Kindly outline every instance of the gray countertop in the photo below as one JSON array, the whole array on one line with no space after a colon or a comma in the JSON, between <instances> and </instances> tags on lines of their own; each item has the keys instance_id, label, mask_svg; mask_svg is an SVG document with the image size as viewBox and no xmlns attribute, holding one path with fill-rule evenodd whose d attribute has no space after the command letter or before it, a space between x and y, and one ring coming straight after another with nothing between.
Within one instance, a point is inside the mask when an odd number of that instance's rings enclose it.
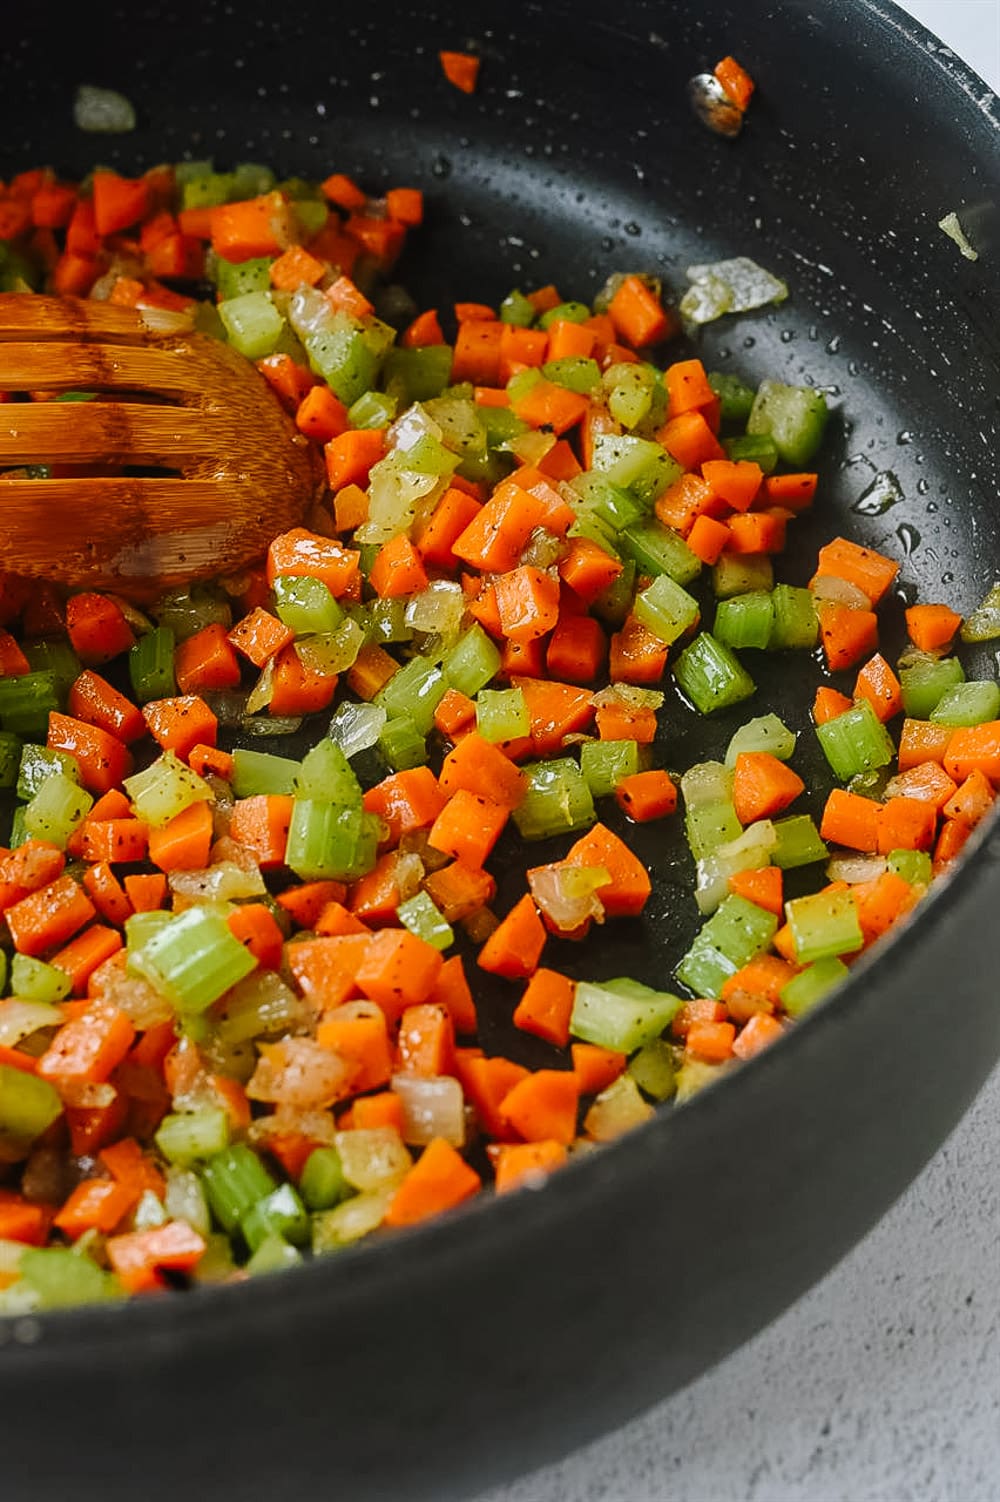
<instances>
[{"instance_id":1,"label":"gray countertop","mask_svg":"<svg viewBox=\"0 0 1000 1502\"><path fill-rule=\"evenodd\" d=\"M559 1464L482 1496L478 1502L997 1502L1000 1497L1000 1074L997 1070L947 1144L889 1214L833 1272L765 1331L689 1388ZM902 0L903 5L1000 91L1000 0Z\"/></svg>"}]
</instances>

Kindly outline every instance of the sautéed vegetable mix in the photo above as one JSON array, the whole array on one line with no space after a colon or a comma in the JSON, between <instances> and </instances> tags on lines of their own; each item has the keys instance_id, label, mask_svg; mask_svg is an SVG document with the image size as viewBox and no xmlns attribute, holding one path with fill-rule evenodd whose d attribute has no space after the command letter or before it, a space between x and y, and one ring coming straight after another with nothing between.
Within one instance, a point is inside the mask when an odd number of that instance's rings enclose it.
<instances>
[{"instance_id":1,"label":"saut\u00e9ed vegetable mix","mask_svg":"<svg viewBox=\"0 0 1000 1502\"><path fill-rule=\"evenodd\" d=\"M967 678L955 644L1000 635L1000 602L991 598L966 621L941 601L906 608L907 646L892 662L879 651L880 607L893 590L899 562L841 536L819 549L808 586L780 580L785 535L821 496L825 398L813 389L710 372L677 349L682 329L783 298L784 284L743 258L692 268L678 311L640 271L614 276L591 305L554 286L512 290L499 306L417 307L390 275L423 210L421 192L400 186L376 200L347 176L279 182L268 168L187 162L130 179L100 168L79 184L38 169L13 178L0 195L1 287L97 298L138 309L153 328L204 330L252 360L325 463L326 491L303 526L273 538L266 557L244 572L147 602L0 577L0 781L15 808L0 862L0 1312L12 1313L249 1277L447 1212L477 1193L533 1184L766 1049L849 973L852 962L916 906L989 809L1000 777L1000 687ZM662 990L629 975L599 978L602 924L640 927L654 885L628 834L655 820L682 827L690 850L688 902L701 926ZM812 725L798 736L756 695L755 666L765 653L798 654L816 669ZM669 717L694 712L740 725L709 760L686 759ZM821 817L802 812L805 734L829 764ZM489 1013L500 1007L533 1064L497 1051ZM301 726L311 749L284 755Z\"/></svg>"}]
</instances>

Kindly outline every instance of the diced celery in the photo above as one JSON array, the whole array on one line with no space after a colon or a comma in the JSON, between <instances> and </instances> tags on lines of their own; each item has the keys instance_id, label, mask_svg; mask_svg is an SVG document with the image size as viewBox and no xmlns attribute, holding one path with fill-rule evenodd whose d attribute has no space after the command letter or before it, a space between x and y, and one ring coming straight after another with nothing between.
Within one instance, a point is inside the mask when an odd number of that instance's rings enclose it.
<instances>
[{"instance_id":1,"label":"diced celery","mask_svg":"<svg viewBox=\"0 0 1000 1502\"><path fill-rule=\"evenodd\" d=\"M542 373L545 378L555 384L582 395L587 395L600 383L601 373L596 361L589 357L575 356L567 356L545 363L542 368Z\"/></svg>"},{"instance_id":2,"label":"diced celery","mask_svg":"<svg viewBox=\"0 0 1000 1502\"><path fill-rule=\"evenodd\" d=\"M695 995L717 999L727 978L747 963L770 944L778 927L777 916L732 893L720 905L712 917L704 924L677 969L677 976Z\"/></svg>"},{"instance_id":3,"label":"diced celery","mask_svg":"<svg viewBox=\"0 0 1000 1502\"><path fill-rule=\"evenodd\" d=\"M597 596L592 605L592 612L613 627L620 627L626 618L631 607L637 570L634 560L630 558L625 560L622 570L612 582Z\"/></svg>"},{"instance_id":4,"label":"diced celery","mask_svg":"<svg viewBox=\"0 0 1000 1502\"><path fill-rule=\"evenodd\" d=\"M318 1255L333 1252L349 1245L377 1229L382 1223L395 1192L394 1185L371 1191L355 1194L336 1206L314 1216L312 1230L312 1251Z\"/></svg>"},{"instance_id":5,"label":"diced celery","mask_svg":"<svg viewBox=\"0 0 1000 1502\"><path fill-rule=\"evenodd\" d=\"M615 484L631 490L641 499L651 502L684 473L682 467L658 443L629 434L617 435L597 435L594 443L593 468L605 474Z\"/></svg>"},{"instance_id":6,"label":"diced celery","mask_svg":"<svg viewBox=\"0 0 1000 1502\"><path fill-rule=\"evenodd\" d=\"M432 345L419 348L393 348L386 355L383 367L383 380L389 392L398 392L401 405L407 406L416 401L423 402L439 397L445 390L450 379L453 351L450 345Z\"/></svg>"},{"instance_id":7,"label":"diced celery","mask_svg":"<svg viewBox=\"0 0 1000 1502\"><path fill-rule=\"evenodd\" d=\"M372 869L376 860L378 823L365 813L360 805L340 807L327 803L295 798L286 849L285 863L303 880L332 879L350 881Z\"/></svg>"},{"instance_id":8,"label":"diced celery","mask_svg":"<svg viewBox=\"0 0 1000 1502\"><path fill-rule=\"evenodd\" d=\"M772 638L774 619L774 608L771 594L764 591L750 591L718 602L713 629L716 640L727 646L737 648L767 648Z\"/></svg>"},{"instance_id":9,"label":"diced celery","mask_svg":"<svg viewBox=\"0 0 1000 1502\"><path fill-rule=\"evenodd\" d=\"M318 742L305 756L296 774L292 791L297 799L312 799L345 806L360 806L362 798L361 786L342 748L328 738Z\"/></svg>"},{"instance_id":10,"label":"diced celery","mask_svg":"<svg viewBox=\"0 0 1000 1502\"><path fill-rule=\"evenodd\" d=\"M208 1159L225 1149L229 1143L229 1116L223 1107L204 1106L189 1112L168 1114L163 1118L155 1135L155 1141L159 1150L170 1163L185 1166L198 1161Z\"/></svg>"},{"instance_id":11,"label":"diced celery","mask_svg":"<svg viewBox=\"0 0 1000 1502\"><path fill-rule=\"evenodd\" d=\"M245 1265L245 1272L252 1277L263 1274L276 1272L299 1265L302 1260L302 1254L293 1245L277 1232L272 1231L263 1240Z\"/></svg>"},{"instance_id":12,"label":"diced celery","mask_svg":"<svg viewBox=\"0 0 1000 1502\"><path fill-rule=\"evenodd\" d=\"M745 423L751 412L755 396L755 390L734 374L725 372L708 372L708 382L720 403L720 417L723 422L732 422Z\"/></svg>"},{"instance_id":13,"label":"diced celery","mask_svg":"<svg viewBox=\"0 0 1000 1502\"><path fill-rule=\"evenodd\" d=\"M971 680L945 690L929 717L932 722L953 727L969 727L995 720L1000 712L1000 688L993 680Z\"/></svg>"},{"instance_id":14,"label":"diced celery","mask_svg":"<svg viewBox=\"0 0 1000 1502\"><path fill-rule=\"evenodd\" d=\"M470 697L475 697L493 678L500 669L501 657L499 650L477 622L464 632L444 656L441 666L448 684Z\"/></svg>"},{"instance_id":15,"label":"diced celery","mask_svg":"<svg viewBox=\"0 0 1000 1502\"><path fill-rule=\"evenodd\" d=\"M856 904L850 891L835 890L816 893L791 900L786 905L785 911L791 934L797 962L802 965L828 958L858 951L863 947L864 939L858 916Z\"/></svg>"},{"instance_id":16,"label":"diced celery","mask_svg":"<svg viewBox=\"0 0 1000 1502\"><path fill-rule=\"evenodd\" d=\"M678 686L698 711L703 714L730 707L755 693L755 683L731 650L707 632L702 632L681 653L674 666L674 676Z\"/></svg>"},{"instance_id":17,"label":"diced celery","mask_svg":"<svg viewBox=\"0 0 1000 1502\"><path fill-rule=\"evenodd\" d=\"M796 1018L804 1014L838 984L849 975L848 967L838 958L832 956L818 961L803 969L784 985L779 993L780 1002L789 1016Z\"/></svg>"},{"instance_id":18,"label":"diced celery","mask_svg":"<svg viewBox=\"0 0 1000 1502\"><path fill-rule=\"evenodd\" d=\"M765 474L773 473L779 461L779 452L771 436L744 434L723 439L723 446L729 458L734 461L742 460L757 463Z\"/></svg>"},{"instance_id":19,"label":"diced celery","mask_svg":"<svg viewBox=\"0 0 1000 1502\"><path fill-rule=\"evenodd\" d=\"M156 604L155 615L158 625L169 627L178 642L187 639L210 624L220 624L228 628L232 622L232 609L227 598L205 587L195 585L189 590L183 590L166 594Z\"/></svg>"},{"instance_id":20,"label":"diced celery","mask_svg":"<svg viewBox=\"0 0 1000 1502\"><path fill-rule=\"evenodd\" d=\"M862 699L850 709L816 727L816 733L831 769L841 781L846 782L860 773L889 765L894 758L895 748L890 735L878 718L872 705L867 699Z\"/></svg>"},{"instance_id":21,"label":"diced celery","mask_svg":"<svg viewBox=\"0 0 1000 1502\"><path fill-rule=\"evenodd\" d=\"M502 301L499 308L499 315L502 322L521 327L530 327L535 318L535 308L528 298L518 289L512 289Z\"/></svg>"},{"instance_id":22,"label":"diced celery","mask_svg":"<svg viewBox=\"0 0 1000 1502\"><path fill-rule=\"evenodd\" d=\"M396 450L402 467L411 472L439 477L446 477L451 475L457 467L456 455L431 433L426 432L404 451Z\"/></svg>"},{"instance_id":23,"label":"diced celery","mask_svg":"<svg viewBox=\"0 0 1000 1502\"><path fill-rule=\"evenodd\" d=\"M220 303L241 297L246 294L269 291L271 286L270 277L271 257L251 258L241 262L231 262L217 254L211 258L210 267L218 291Z\"/></svg>"},{"instance_id":24,"label":"diced celery","mask_svg":"<svg viewBox=\"0 0 1000 1502\"><path fill-rule=\"evenodd\" d=\"M211 1219L206 1197L199 1177L196 1172L184 1167L174 1166L168 1170L166 1178L167 1185L163 1203L166 1218L183 1220L206 1239L211 1233Z\"/></svg>"},{"instance_id":25,"label":"diced celery","mask_svg":"<svg viewBox=\"0 0 1000 1502\"><path fill-rule=\"evenodd\" d=\"M527 790L521 803L513 812L513 819L523 840L535 840L562 833L570 833L589 827L596 819L592 796L576 761L568 756L526 765L523 769L527 780Z\"/></svg>"},{"instance_id":26,"label":"diced celery","mask_svg":"<svg viewBox=\"0 0 1000 1502\"><path fill-rule=\"evenodd\" d=\"M24 809L24 827L29 838L45 840L64 850L70 836L86 816L93 804L93 797L72 778L59 770L50 774Z\"/></svg>"},{"instance_id":27,"label":"diced celery","mask_svg":"<svg viewBox=\"0 0 1000 1502\"><path fill-rule=\"evenodd\" d=\"M16 997L41 1003L55 1003L67 997L72 986L71 978L62 970L41 960L15 952L11 959L10 974L12 994ZM61 1014L53 1012L53 1023L60 1020Z\"/></svg>"},{"instance_id":28,"label":"diced celery","mask_svg":"<svg viewBox=\"0 0 1000 1502\"><path fill-rule=\"evenodd\" d=\"M816 645L819 629L819 624L811 592L807 589L778 583L772 592L773 624L770 639L767 645L770 650L791 649L811 649Z\"/></svg>"},{"instance_id":29,"label":"diced celery","mask_svg":"<svg viewBox=\"0 0 1000 1502\"><path fill-rule=\"evenodd\" d=\"M644 1044L629 1062L627 1072L644 1093L657 1101L663 1101L671 1097L676 1089L676 1079L673 1048L663 1038L655 1038Z\"/></svg>"},{"instance_id":30,"label":"diced celery","mask_svg":"<svg viewBox=\"0 0 1000 1502\"><path fill-rule=\"evenodd\" d=\"M298 1192L291 1183L284 1183L267 1195L260 1199L245 1213L240 1222L240 1230L251 1252L256 1253L271 1235L278 1234L294 1245L303 1245L308 1241L310 1229L309 1217Z\"/></svg>"},{"instance_id":31,"label":"diced celery","mask_svg":"<svg viewBox=\"0 0 1000 1502\"><path fill-rule=\"evenodd\" d=\"M934 711L946 691L965 682L964 668L956 656L937 659L928 656L901 666L899 674L904 712L908 718L927 720L931 718Z\"/></svg>"},{"instance_id":32,"label":"diced celery","mask_svg":"<svg viewBox=\"0 0 1000 1502\"><path fill-rule=\"evenodd\" d=\"M585 742L580 749L580 767L591 793L594 798L606 796L613 793L622 779L643 770L642 749L634 739L605 741L598 740Z\"/></svg>"},{"instance_id":33,"label":"diced celery","mask_svg":"<svg viewBox=\"0 0 1000 1502\"><path fill-rule=\"evenodd\" d=\"M635 428L647 417L653 404L654 392L657 386L657 373L652 366L640 362L632 363L621 362L614 365L604 372L603 381L607 394L608 407L613 419L627 428Z\"/></svg>"},{"instance_id":34,"label":"diced celery","mask_svg":"<svg viewBox=\"0 0 1000 1502\"><path fill-rule=\"evenodd\" d=\"M636 595L633 607L634 614L643 626L667 644L673 643L698 621L699 615L698 602L666 573L657 576L646 589Z\"/></svg>"},{"instance_id":35,"label":"diced celery","mask_svg":"<svg viewBox=\"0 0 1000 1502\"><path fill-rule=\"evenodd\" d=\"M412 897L401 903L397 910L397 916L403 926L438 950L445 951L454 941L455 933L427 892L419 891Z\"/></svg>"},{"instance_id":36,"label":"diced celery","mask_svg":"<svg viewBox=\"0 0 1000 1502\"><path fill-rule=\"evenodd\" d=\"M11 820L11 825L7 843L10 849L14 849L25 843L28 837L24 824L24 807L19 805L14 810Z\"/></svg>"},{"instance_id":37,"label":"diced celery","mask_svg":"<svg viewBox=\"0 0 1000 1502\"><path fill-rule=\"evenodd\" d=\"M584 471L569 482L569 491L580 497L580 506L571 500L579 516L582 509L616 532L629 525L643 520L648 509L627 490L615 484L606 476L596 471Z\"/></svg>"},{"instance_id":38,"label":"diced celery","mask_svg":"<svg viewBox=\"0 0 1000 1502\"><path fill-rule=\"evenodd\" d=\"M14 676L0 677L0 724L5 731L36 738L44 738L47 733L49 714L60 709L61 697L55 672L42 670Z\"/></svg>"},{"instance_id":39,"label":"diced celery","mask_svg":"<svg viewBox=\"0 0 1000 1502\"><path fill-rule=\"evenodd\" d=\"M318 578L281 575L276 578L273 587L276 613L280 620L298 635L320 632L334 632L343 620L343 611L326 584Z\"/></svg>"},{"instance_id":40,"label":"diced celery","mask_svg":"<svg viewBox=\"0 0 1000 1502\"><path fill-rule=\"evenodd\" d=\"M174 669L175 634L170 627L161 625L140 636L129 651L128 664L131 683L137 701L141 704L160 698L173 696L176 692Z\"/></svg>"},{"instance_id":41,"label":"diced celery","mask_svg":"<svg viewBox=\"0 0 1000 1502\"><path fill-rule=\"evenodd\" d=\"M618 558L617 535L614 529L598 515L585 507L581 507L577 511L568 533L569 538L582 538L592 542L613 557Z\"/></svg>"},{"instance_id":42,"label":"diced celery","mask_svg":"<svg viewBox=\"0 0 1000 1502\"><path fill-rule=\"evenodd\" d=\"M621 982L599 983L577 982L569 1032L576 1038L619 1052L630 1053L662 1035L683 1003L680 997L630 981L626 988L619 989Z\"/></svg>"},{"instance_id":43,"label":"diced celery","mask_svg":"<svg viewBox=\"0 0 1000 1502\"><path fill-rule=\"evenodd\" d=\"M788 729L777 715L770 713L747 722L736 731L729 742L725 757L725 766L734 769L737 756L744 752L766 752L783 761L788 761L794 752L797 738L795 733Z\"/></svg>"},{"instance_id":44,"label":"diced celery","mask_svg":"<svg viewBox=\"0 0 1000 1502\"><path fill-rule=\"evenodd\" d=\"M79 764L74 756L30 742L22 746L16 786L17 797L26 801L34 797L46 779L55 772L60 772L79 785L80 779Z\"/></svg>"},{"instance_id":45,"label":"diced celery","mask_svg":"<svg viewBox=\"0 0 1000 1502\"><path fill-rule=\"evenodd\" d=\"M715 801L698 805L687 810L685 816L685 834L692 853L697 862L710 856L721 847L740 837L741 829L732 801L728 799L720 799Z\"/></svg>"},{"instance_id":46,"label":"diced celery","mask_svg":"<svg viewBox=\"0 0 1000 1502\"><path fill-rule=\"evenodd\" d=\"M966 618L960 628L960 639L966 643L974 643L993 640L1000 636L1000 582L995 582L983 599Z\"/></svg>"},{"instance_id":47,"label":"diced celery","mask_svg":"<svg viewBox=\"0 0 1000 1502\"><path fill-rule=\"evenodd\" d=\"M29 1143L39 1136L62 1114L63 1104L60 1095L49 1082L41 1077L11 1066L0 1064L0 1132L13 1139L16 1144Z\"/></svg>"},{"instance_id":48,"label":"diced celery","mask_svg":"<svg viewBox=\"0 0 1000 1502\"><path fill-rule=\"evenodd\" d=\"M391 718L407 714L422 734L427 734L433 726L434 714L449 685L449 681L442 667L426 658L417 656L413 658L391 677L375 697L374 702L384 708Z\"/></svg>"},{"instance_id":49,"label":"diced celery","mask_svg":"<svg viewBox=\"0 0 1000 1502\"><path fill-rule=\"evenodd\" d=\"M217 1221L227 1233L232 1234L239 1226L243 1218L254 1206L277 1188L276 1182L256 1152L246 1144L236 1143L223 1149L208 1159L201 1171L201 1177L211 1211Z\"/></svg>"},{"instance_id":50,"label":"diced celery","mask_svg":"<svg viewBox=\"0 0 1000 1502\"><path fill-rule=\"evenodd\" d=\"M318 327L306 332L303 326L296 329L302 339L312 370L325 380L338 398L348 406L376 384L381 354L366 337L364 326L344 312L337 311Z\"/></svg>"},{"instance_id":51,"label":"diced celery","mask_svg":"<svg viewBox=\"0 0 1000 1502\"><path fill-rule=\"evenodd\" d=\"M678 534L653 517L627 526L619 535L618 542L621 550L634 560L639 571L653 576L666 573L679 585L686 585L696 578L701 570L701 562Z\"/></svg>"},{"instance_id":52,"label":"diced celery","mask_svg":"<svg viewBox=\"0 0 1000 1502\"><path fill-rule=\"evenodd\" d=\"M284 320L274 304L269 291L256 290L219 302L217 309L230 343L249 360L260 359L273 351L285 326Z\"/></svg>"},{"instance_id":53,"label":"diced celery","mask_svg":"<svg viewBox=\"0 0 1000 1502\"><path fill-rule=\"evenodd\" d=\"M130 966L145 978L182 1013L201 1013L256 966L256 959L231 933L223 917L211 909L195 906L185 910L161 928L130 956Z\"/></svg>"},{"instance_id":54,"label":"diced celery","mask_svg":"<svg viewBox=\"0 0 1000 1502\"><path fill-rule=\"evenodd\" d=\"M929 885L932 878L932 864L931 857L927 852L908 849L900 849L889 852L887 859L887 869L913 885Z\"/></svg>"},{"instance_id":55,"label":"diced celery","mask_svg":"<svg viewBox=\"0 0 1000 1502\"><path fill-rule=\"evenodd\" d=\"M68 641L62 638L44 638L37 640L26 640L20 645L32 672L51 672L54 676L57 694L62 699L82 669L82 663Z\"/></svg>"},{"instance_id":56,"label":"diced celery","mask_svg":"<svg viewBox=\"0 0 1000 1502\"><path fill-rule=\"evenodd\" d=\"M389 645L413 640L413 630L406 621L406 601L400 598L378 599L371 601L368 607L368 641L381 645Z\"/></svg>"},{"instance_id":57,"label":"diced celery","mask_svg":"<svg viewBox=\"0 0 1000 1502\"><path fill-rule=\"evenodd\" d=\"M713 567L713 590L718 600L726 600L752 591L761 590L771 591L773 584L773 567L770 557L764 554L744 555L724 553Z\"/></svg>"},{"instance_id":58,"label":"diced celery","mask_svg":"<svg viewBox=\"0 0 1000 1502\"><path fill-rule=\"evenodd\" d=\"M769 820L761 820L749 825L737 838L718 846L697 862L696 902L701 913L707 915L714 911L727 896L729 877L742 871L760 869L768 865L777 842L774 824Z\"/></svg>"},{"instance_id":59,"label":"diced celery","mask_svg":"<svg viewBox=\"0 0 1000 1502\"><path fill-rule=\"evenodd\" d=\"M591 308L579 301L567 301L547 310L539 317L538 322L540 327L547 330L554 323L560 321L582 323L591 316Z\"/></svg>"},{"instance_id":60,"label":"diced celery","mask_svg":"<svg viewBox=\"0 0 1000 1502\"><path fill-rule=\"evenodd\" d=\"M215 207L230 201L233 190L234 180L232 173L217 173L211 170L211 163L205 163L203 171L186 176L182 184L182 205L183 209Z\"/></svg>"},{"instance_id":61,"label":"diced celery","mask_svg":"<svg viewBox=\"0 0 1000 1502\"><path fill-rule=\"evenodd\" d=\"M774 821L777 842L771 854L771 863L785 870L828 859L829 852L821 837L813 819L808 815L801 814Z\"/></svg>"},{"instance_id":62,"label":"diced celery","mask_svg":"<svg viewBox=\"0 0 1000 1502\"><path fill-rule=\"evenodd\" d=\"M126 947L129 957L141 949L151 938L172 921L172 914L164 910L151 910L153 911L133 913L125 922Z\"/></svg>"},{"instance_id":63,"label":"diced celery","mask_svg":"<svg viewBox=\"0 0 1000 1502\"><path fill-rule=\"evenodd\" d=\"M0 731L0 788L13 788L17 782L22 750L22 742L19 736L7 731Z\"/></svg>"},{"instance_id":64,"label":"diced celery","mask_svg":"<svg viewBox=\"0 0 1000 1502\"><path fill-rule=\"evenodd\" d=\"M811 388L784 384L770 380L763 380L758 388L747 424L747 433L753 436L766 436L773 440L781 460L793 468L803 468L813 459L822 441L828 416L825 398L822 393Z\"/></svg>"},{"instance_id":65,"label":"diced celery","mask_svg":"<svg viewBox=\"0 0 1000 1502\"><path fill-rule=\"evenodd\" d=\"M263 794L287 795L293 793L302 764L294 759L269 753L237 748L233 754L234 760L232 782L233 793L238 799Z\"/></svg>"},{"instance_id":66,"label":"diced celery","mask_svg":"<svg viewBox=\"0 0 1000 1502\"><path fill-rule=\"evenodd\" d=\"M20 1256L18 1267L18 1284L26 1286L35 1296L34 1308L45 1310L91 1304L124 1297L124 1290L113 1275L102 1270L90 1257L65 1247L36 1248L28 1246Z\"/></svg>"},{"instance_id":67,"label":"diced celery","mask_svg":"<svg viewBox=\"0 0 1000 1502\"><path fill-rule=\"evenodd\" d=\"M494 450L531 431L529 424L519 417L508 407L482 407L480 411L480 418L486 437L488 448Z\"/></svg>"},{"instance_id":68,"label":"diced celery","mask_svg":"<svg viewBox=\"0 0 1000 1502\"><path fill-rule=\"evenodd\" d=\"M312 1211L323 1211L333 1207L355 1193L345 1180L340 1156L334 1146L322 1146L314 1149L306 1161L299 1183L300 1192L307 1207Z\"/></svg>"},{"instance_id":69,"label":"diced celery","mask_svg":"<svg viewBox=\"0 0 1000 1502\"><path fill-rule=\"evenodd\" d=\"M232 172L232 185L233 201L260 196L270 192L276 185L276 174L269 165L251 162L237 163Z\"/></svg>"},{"instance_id":70,"label":"diced celery","mask_svg":"<svg viewBox=\"0 0 1000 1502\"><path fill-rule=\"evenodd\" d=\"M401 771L424 765L427 760L426 738L409 715L398 715L385 721L377 739L378 748L386 764L394 771Z\"/></svg>"},{"instance_id":71,"label":"diced celery","mask_svg":"<svg viewBox=\"0 0 1000 1502\"><path fill-rule=\"evenodd\" d=\"M213 800L212 790L206 781L181 762L173 751L167 750L146 768L124 780L123 787L131 800L137 816L155 828L161 826L195 802Z\"/></svg>"},{"instance_id":72,"label":"diced celery","mask_svg":"<svg viewBox=\"0 0 1000 1502\"><path fill-rule=\"evenodd\" d=\"M476 720L478 732L486 740L496 744L521 738L530 735L531 721L523 691L519 688L494 690L482 689L476 698Z\"/></svg>"}]
</instances>

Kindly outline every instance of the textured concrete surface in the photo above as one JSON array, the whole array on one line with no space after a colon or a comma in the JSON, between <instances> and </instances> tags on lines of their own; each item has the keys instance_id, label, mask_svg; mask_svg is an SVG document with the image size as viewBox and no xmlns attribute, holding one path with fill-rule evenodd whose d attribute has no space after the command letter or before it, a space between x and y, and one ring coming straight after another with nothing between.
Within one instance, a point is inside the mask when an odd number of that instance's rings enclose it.
<instances>
[{"instance_id":1,"label":"textured concrete surface","mask_svg":"<svg viewBox=\"0 0 1000 1502\"><path fill-rule=\"evenodd\" d=\"M997 1071L951 1139L878 1227L827 1278L765 1332L679 1395L558 1465L482 1496L479 1502L1000 1502L1000 1075ZM904 6L1000 91L1000 0L901 0Z\"/></svg>"}]
</instances>

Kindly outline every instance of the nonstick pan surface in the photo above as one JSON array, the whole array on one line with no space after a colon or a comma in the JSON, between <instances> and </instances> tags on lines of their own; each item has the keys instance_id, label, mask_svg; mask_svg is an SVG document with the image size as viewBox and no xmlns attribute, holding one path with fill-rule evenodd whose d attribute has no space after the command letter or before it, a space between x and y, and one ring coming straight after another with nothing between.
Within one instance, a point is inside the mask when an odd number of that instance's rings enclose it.
<instances>
[{"instance_id":1,"label":"nonstick pan surface","mask_svg":"<svg viewBox=\"0 0 1000 1502\"><path fill-rule=\"evenodd\" d=\"M405 183L424 188L430 215L400 273L425 306L556 281L566 295L591 296L612 270L653 270L680 293L688 263L748 253L791 284L785 306L710 327L696 346L709 367L821 386L835 411L823 459L823 504L797 525L786 577L804 583L818 544L838 531L903 557L900 595L885 614L884 651L899 649L904 600L943 598L968 611L1000 573L997 527L1000 366L1000 227L996 199L1000 144L996 99L892 6L867 0L764 3L479 4L362 12L337 5L178 4L75 14L43 4L7 23L0 119L0 176L44 161L71 175L100 162L128 172L182 157L267 161L283 173L351 172L372 189ZM40 1502L74 1484L108 1499L222 1492L242 1497L456 1498L557 1456L680 1386L762 1326L821 1275L882 1213L950 1130L1000 1052L997 837L991 825L910 928L858 966L848 987L765 1056L687 1106L560 1173L542 1193L482 1202L447 1220L254 1284L0 1325L0 1403L6 1436L4 1496ZM648 921L609 930L578 970L664 980L692 935L691 870L672 843L647 831L636 837L657 878ZM686 80L730 51L747 64L760 86L744 134L734 143L710 135L689 113ZM811 788L826 779L806 713L816 668L759 660L759 698L802 733L800 765ZM72 93L83 82L120 87L137 105L139 128L124 137L84 137L71 126ZM724 745L739 716L702 723L678 701L666 714L666 764L686 765ZM470 99L444 84L435 53L469 45L484 57L479 90ZM936 224L955 208L981 257L968 263ZM879 512L870 487L888 473L900 498ZM496 994L487 1046L510 1042ZM996 672L994 653L984 648L969 672Z\"/></svg>"}]
</instances>

